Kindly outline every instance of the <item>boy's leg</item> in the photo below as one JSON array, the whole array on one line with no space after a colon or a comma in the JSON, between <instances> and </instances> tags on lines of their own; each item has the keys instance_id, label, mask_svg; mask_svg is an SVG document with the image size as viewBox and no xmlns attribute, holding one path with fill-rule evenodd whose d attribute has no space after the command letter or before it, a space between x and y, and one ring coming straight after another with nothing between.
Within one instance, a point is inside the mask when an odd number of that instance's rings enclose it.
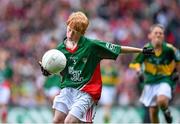
<instances>
[{"instance_id":1,"label":"boy's leg","mask_svg":"<svg viewBox=\"0 0 180 124\"><path fill-rule=\"evenodd\" d=\"M115 88L113 85L112 87L108 86L103 86L102 88L102 92L100 101L99 102L103 107L103 114L104 112L103 119L104 123L109 123L111 118L111 112L112 106L115 98L116 92L115 93Z\"/></svg>"},{"instance_id":2,"label":"boy's leg","mask_svg":"<svg viewBox=\"0 0 180 124\"><path fill-rule=\"evenodd\" d=\"M66 116L68 115L69 109L68 107L71 103L70 104L71 100L69 98L68 94L70 95L70 93L65 94L67 93L65 92L68 92L68 90L64 88L64 89L61 90L61 93L54 98L53 105L52 107L54 111L53 123L64 123Z\"/></svg>"},{"instance_id":3,"label":"boy's leg","mask_svg":"<svg viewBox=\"0 0 180 124\"><path fill-rule=\"evenodd\" d=\"M157 98L156 100L158 107L162 110L166 120L168 123L172 123L172 118L169 108L168 109L170 99L172 98L172 92L171 94L172 90L170 86L168 85L170 84L165 83L161 83L158 94L157 93Z\"/></svg>"},{"instance_id":4,"label":"boy's leg","mask_svg":"<svg viewBox=\"0 0 180 124\"><path fill-rule=\"evenodd\" d=\"M147 107L143 106L145 112L144 116L143 123L150 123L149 111L149 107Z\"/></svg>"},{"instance_id":5,"label":"boy's leg","mask_svg":"<svg viewBox=\"0 0 180 124\"><path fill-rule=\"evenodd\" d=\"M86 93L80 91L76 89L70 88L64 89L66 88L62 89L60 95L56 96L54 100L53 107L56 111L55 112L54 119L54 123L59 123L63 122L68 123L88 122L92 122L92 120L94 113L93 108L95 108L93 102L93 98L92 100L91 96Z\"/></svg>"},{"instance_id":6,"label":"boy's leg","mask_svg":"<svg viewBox=\"0 0 180 124\"><path fill-rule=\"evenodd\" d=\"M53 122L54 124L59 123L64 123L64 121L67 115L64 113L57 110L56 109L54 113Z\"/></svg>"},{"instance_id":7,"label":"boy's leg","mask_svg":"<svg viewBox=\"0 0 180 124\"><path fill-rule=\"evenodd\" d=\"M95 106L97 105L95 105L93 100L91 96L89 94L79 91L75 91L74 96L75 94L74 99L75 97L74 102L75 100L74 104L72 104L71 108L66 119L65 118L65 123L69 123L76 122L74 123L78 122L76 123L83 122L92 122L93 116L94 118Z\"/></svg>"},{"instance_id":8,"label":"boy's leg","mask_svg":"<svg viewBox=\"0 0 180 124\"><path fill-rule=\"evenodd\" d=\"M149 114L151 123L159 123L158 114L158 107L156 106L154 107L149 107Z\"/></svg>"},{"instance_id":9,"label":"boy's leg","mask_svg":"<svg viewBox=\"0 0 180 124\"><path fill-rule=\"evenodd\" d=\"M111 112L112 104L108 104L110 105L105 105L103 106L104 112L104 117L103 120L104 118L104 123L110 123Z\"/></svg>"},{"instance_id":10,"label":"boy's leg","mask_svg":"<svg viewBox=\"0 0 180 124\"><path fill-rule=\"evenodd\" d=\"M64 122L65 123L69 124L70 123L80 123L81 121L77 118L71 114L68 114Z\"/></svg>"},{"instance_id":11,"label":"boy's leg","mask_svg":"<svg viewBox=\"0 0 180 124\"><path fill-rule=\"evenodd\" d=\"M92 123L93 121L93 119L95 115L96 104L91 105L91 107L87 109L86 108L85 106L81 104L82 105L78 106L72 107L71 111L69 112L65 120L65 123Z\"/></svg>"},{"instance_id":12,"label":"boy's leg","mask_svg":"<svg viewBox=\"0 0 180 124\"><path fill-rule=\"evenodd\" d=\"M67 105L65 103L59 102L58 103L57 99L55 99L53 105L54 112L53 123L64 123L64 121L67 115L69 110L68 109ZM56 98L58 97L57 95Z\"/></svg>"},{"instance_id":13,"label":"boy's leg","mask_svg":"<svg viewBox=\"0 0 180 124\"><path fill-rule=\"evenodd\" d=\"M161 107L161 111L162 110L166 120L168 123L172 123L172 117L170 111L168 107L169 103L169 98L163 95L161 95L157 97L157 103L159 107L160 109Z\"/></svg>"}]
</instances>

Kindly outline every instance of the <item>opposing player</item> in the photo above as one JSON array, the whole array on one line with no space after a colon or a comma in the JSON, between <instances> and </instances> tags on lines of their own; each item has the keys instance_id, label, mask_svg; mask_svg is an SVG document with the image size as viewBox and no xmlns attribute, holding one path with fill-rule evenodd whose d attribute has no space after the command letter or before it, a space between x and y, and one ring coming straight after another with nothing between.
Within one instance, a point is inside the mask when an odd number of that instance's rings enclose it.
<instances>
[{"instance_id":1,"label":"opposing player","mask_svg":"<svg viewBox=\"0 0 180 124\"><path fill-rule=\"evenodd\" d=\"M53 107L55 111L53 122L56 123L71 123L88 122L92 122L95 112L95 107L100 97L101 93L102 84L101 80L100 67L100 61L103 59L116 59L120 53L137 53L152 54L154 50L150 49L143 49L131 47L117 45L97 40L90 39L84 36L89 23L89 20L83 12L75 12L70 15L67 21L67 30L66 34L67 38L61 43L57 47L57 49L64 53L67 59L67 64L65 69L61 73L62 77L61 88L62 89L59 95L55 97ZM41 67L43 74L47 76L50 74Z\"/></svg>"},{"instance_id":2,"label":"opposing player","mask_svg":"<svg viewBox=\"0 0 180 124\"><path fill-rule=\"evenodd\" d=\"M103 109L103 119L104 123L109 123L111 119L111 110L115 100L116 94L116 87L118 83L118 70L116 66L115 68L114 62L113 64L112 60L103 60L101 63L101 67L102 83L103 83L102 88L102 92L101 97L99 103L102 105Z\"/></svg>"},{"instance_id":3,"label":"opposing player","mask_svg":"<svg viewBox=\"0 0 180 124\"><path fill-rule=\"evenodd\" d=\"M150 48L154 48L155 52L155 55L150 56L146 56L140 53L136 58L134 62L130 65L130 67L135 68L139 71L140 71L140 65L144 64L144 82L145 84L140 100L146 107L149 107L149 112L151 123L159 123L158 114L159 107L163 112L165 117L165 118L168 123L172 123L172 117L168 105L169 107L169 101L171 100L172 96L172 89L175 85L175 84L172 79L172 76L175 69L176 68L179 70L180 53L179 52L176 48L169 44L165 42L164 41L164 27L158 24L154 24L150 29L150 32L148 36L150 42L145 46Z\"/></svg>"}]
</instances>

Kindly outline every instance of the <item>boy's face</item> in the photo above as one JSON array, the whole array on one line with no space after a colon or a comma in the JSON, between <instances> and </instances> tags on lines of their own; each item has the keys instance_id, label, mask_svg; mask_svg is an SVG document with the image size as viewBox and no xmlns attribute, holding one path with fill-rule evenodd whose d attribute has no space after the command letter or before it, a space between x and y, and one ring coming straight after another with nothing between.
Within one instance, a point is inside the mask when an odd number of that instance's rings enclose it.
<instances>
[{"instance_id":1,"label":"boy's face","mask_svg":"<svg viewBox=\"0 0 180 124\"><path fill-rule=\"evenodd\" d=\"M162 28L158 27L154 27L151 32L150 32L148 37L151 41L152 45L156 47L157 46L161 46L162 43L164 39L164 30Z\"/></svg>"},{"instance_id":2,"label":"boy's face","mask_svg":"<svg viewBox=\"0 0 180 124\"><path fill-rule=\"evenodd\" d=\"M73 41L78 41L81 35L79 32L73 29L68 26L67 27L66 35L68 40Z\"/></svg>"}]
</instances>

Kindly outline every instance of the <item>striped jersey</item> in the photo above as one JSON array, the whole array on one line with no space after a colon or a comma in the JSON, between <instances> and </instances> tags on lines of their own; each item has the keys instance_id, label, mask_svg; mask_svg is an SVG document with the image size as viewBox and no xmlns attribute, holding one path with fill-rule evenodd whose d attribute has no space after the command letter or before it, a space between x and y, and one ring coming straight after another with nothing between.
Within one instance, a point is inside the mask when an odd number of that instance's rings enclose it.
<instances>
[{"instance_id":1,"label":"striped jersey","mask_svg":"<svg viewBox=\"0 0 180 124\"><path fill-rule=\"evenodd\" d=\"M176 62L179 62L180 60L180 55L179 50L178 50L170 44L163 42L162 46L162 50L160 53L156 52L155 51L155 55L148 56L141 54L143 53L138 54L138 55L135 59L130 65L131 68L135 68L141 65L143 65L144 71L145 81L143 81L147 84L154 84L158 83L165 82L169 84L173 87L175 83L171 80L171 76L175 68ZM151 43L149 43L145 45L147 46L146 47L154 48L153 47Z\"/></svg>"},{"instance_id":2,"label":"striped jersey","mask_svg":"<svg viewBox=\"0 0 180 124\"><path fill-rule=\"evenodd\" d=\"M104 86L115 86L118 82L118 72L117 68L116 68L111 65L112 66L105 66L101 67L102 82Z\"/></svg>"},{"instance_id":3,"label":"striped jersey","mask_svg":"<svg viewBox=\"0 0 180 124\"><path fill-rule=\"evenodd\" d=\"M67 87L71 87L88 93L96 101L100 99L102 85L100 67L100 61L103 59L116 59L119 54L121 51L121 47L118 45L113 44L108 42L105 42L97 40L90 39L83 36L81 36L77 46L74 50L69 50L71 49L66 48L65 43L63 42L58 45L57 49L64 53L67 59L67 64L65 68L61 73L62 77L62 80L60 84L61 89Z\"/></svg>"}]
</instances>

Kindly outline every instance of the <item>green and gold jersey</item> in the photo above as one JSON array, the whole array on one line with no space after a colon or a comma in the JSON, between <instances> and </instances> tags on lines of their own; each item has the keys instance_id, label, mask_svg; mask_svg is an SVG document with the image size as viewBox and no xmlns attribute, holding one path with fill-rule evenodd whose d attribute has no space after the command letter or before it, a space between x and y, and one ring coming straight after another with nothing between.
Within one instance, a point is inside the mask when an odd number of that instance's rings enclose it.
<instances>
[{"instance_id":1,"label":"green and gold jersey","mask_svg":"<svg viewBox=\"0 0 180 124\"><path fill-rule=\"evenodd\" d=\"M64 53L67 59L67 64L65 68L61 74L62 76L61 88L70 87L72 87L88 93L91 95L94 100L98 100L100 98L102 85L100 69L100 61L103 59L116 59L119 54L122 48L118 45L112 44L108 42L104 42L96 40L89 39L83 36L82 35L80 39L78 42L77 48L73 49L75 50L70 50L66 48L64 42L58 45L57 49Z\"/></svg>"},{"instance_id":2,"label":"green and gold jersey","mask_svg":"<svg viewBox=\"0 0 180 124\"><path fill-rule=\"evenodd\" d=\"M101 68L102 81L104 86L115 86L117 84L118 80L118 72L116 68L112 66L106 66Z\"/></svg>"},{"instance_id":3,"label":"green and gold jersey","mask_svg":"<svg viewBox=\"0 0 180 124\"><path fill-rule=\"evenodd\" d=\"M148 84L153 84L157 83L166 82L170 84L170 86L173 86L174 84L170 77L171 77L172 74L174 70L176 63L176 62L180 62L180 55L179 50L178 50L170 44L163 42L162 46L162 50L161 53L155 52L155 55L150 56L146 56L140 53L130 65L131 68L135 68L141 66L139 65L143 65L144 69L145 83ZM153 47L150 42L145 46L149 47L153 48Z\"/></svg>"}]
</instances>

